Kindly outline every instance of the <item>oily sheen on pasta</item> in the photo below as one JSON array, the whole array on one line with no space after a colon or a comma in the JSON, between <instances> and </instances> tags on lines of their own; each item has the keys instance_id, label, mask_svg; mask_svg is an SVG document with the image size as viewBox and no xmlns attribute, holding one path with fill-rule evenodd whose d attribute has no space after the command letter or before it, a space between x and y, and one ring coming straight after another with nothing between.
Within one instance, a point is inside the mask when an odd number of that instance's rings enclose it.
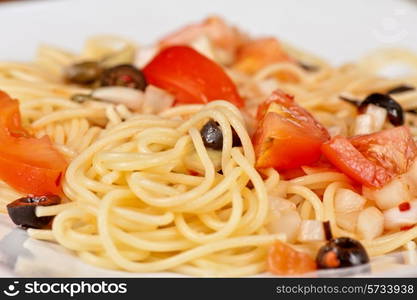
<instances>
[{"instance_id":1,"label":"oily sheen on pasta","mask_svg":"<svg viewBox=\"0 0 417 300\"><path fill-rule=\"evenodd\" d=\"M71 84L62 79L62 70L73 63L88 60L106 60L112 53L120 63L131 62L142 68L146 63L139 58L154 55L158 47L140 47L122 38L105 36L91 38L79 56L51 46L42 46L34 63L0 62L0 89L19 100L22 122L35 137L49 136L55 146L69 162L62 183L62 204L36 208L37 217L54 216L51 228L27 230L31 237L55 242L72 251L82 260L97 267L143 273L170 271L199 276L241 276L259 274L266 271L268 251L276 240L287 242L298 250L314 255L324 241L304 241L293 231L305 221L329 222L333 236L354 238L362 243L371 257L414 246L417 235L417 226L402 230L386 230L373 239L365 239L358 230L342 223L335 199L351 191L366 197L351 178L333 168L302 166L302 175L289 176L272 168L260 170L255 167L256 158L252 138L256 121L256 109L276 88L294 96L298 104L308 110L332 135L351 136L358 128L358 109L340 98L341 95L353 99L362 99L371 93L389 90L405 83L417 87L417 55L402 49L380 50L354 63L334 67L314 56L284 44L283 48L294 59L270 63L249 74L233 68L226 50L217 45L217 62L226 70L245 102L244 108L240 109L225 99L217 99L204 104L173 105L172 95L151 85L144 91L136 91L143 106L134 109L116 97L109 101L98 101L93 97L87 101L70 101L74 94L94 95L96 87ZM219 151L205 146L200 130L210 120L215 121L222 133L222 146ZM0 210L4 211L7 204L24 195L0 181ZM405 111L417 110L417 91L392 95ZM395 63L405 64L411 71L401 78L380 77L380 71ZM413 136L417 135L416 114L406 112L405 121ZM146 104L154 92L154 98L171 100L169 107L154 107ZM315 72L295 63L296 59L314 65ZM201 42L191 45L209 57ZM365 200L361 210L376 206L372 201ZM386 121L379 130L393 127ZM233 146L237 135L241 145ZM357 218L360 211L356 211L350 217Z\"/></svg>"}]
</instances>

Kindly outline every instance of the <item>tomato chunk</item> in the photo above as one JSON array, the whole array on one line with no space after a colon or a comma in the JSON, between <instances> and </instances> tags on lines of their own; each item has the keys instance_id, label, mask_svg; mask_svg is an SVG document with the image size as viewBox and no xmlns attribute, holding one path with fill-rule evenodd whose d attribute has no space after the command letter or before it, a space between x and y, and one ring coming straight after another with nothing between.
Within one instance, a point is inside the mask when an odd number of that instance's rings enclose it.
<instances>
[{"instance_id":1,"label":"tomato chunk","mask_svg":"<svg viewBox=\"0 0 417 300\"><path fill-rule=\"evenodd\" d=\"M5 93L0 91L0 178L20 192L34 195L57 194L61 191L60 182L67 165L65 158L55 149L47 136L39 139L33 137L21 126L20 115L17 101L12 99Z\"/></svg>"},{"instance_id":2,"label":"tomato chunk","mask_svg":"<svg viewBox=\"0 0 417 300\"><path fill-rule=\"evenodd\" d=\"M329 161L344 173L356 181L366 186L379 188L385 185L396 176L405 173L414 161L417 155L417 148L410 131L406 126L402 126L366 135L357 136L349 139L339 136L322 145L322 152Z\"/></svg>"},{"instance_id":3,"label":"tomato chunk","mask_svg":"<svg viewBox=\"0 0 417 300\"><path fill-rule=\"evenodd\" d=\"M309 272L315 271L317 268L315 261L311 256L306 253L301 252L297 251L289 246L280 241L276 241L274 245L270 249L268 255L267 267L269 271L275 274L280 275L296 275L303 274Z\"/></svg>"},{"instance_id":4,"label":"tomato chunk","mask_svg":"<svg viewBox=\"0 0 417 300\"><path fill-rule=\"evenodd\" d=\"M330 141L322 145L322 151L325 156L332 164L349 177L356 181L371 187L380 187L384 185L392 179L393 175L382 167L377 165L369 160L357 150L347 138L339 136L337 136Z\"/></svg>"},{"instance_id":5,"label":"tomato chunk","mask_svg":"<svg viewBox=\"0 0 417 300\"><path fill-rule=\"evenodd\" d=\"M227 52L234 53L238 47L245 43L247 39L246 35L241 33L237 28L229 25L221 18L216 16L208 17L200 23L192 24L186 26L174 32L163 38L160 42L160 46L165 47L176 45L190 44L192 41L201 36L207 36L214 45Z\"/></svg>"},{"instance_id":6,"label":"tomato chunk","mask_svg":"<svg viewBox=\"0 0 417 300\"><path fill-rule=\"evenodd\" d=\"M173 46L163 49L143 70L146 78L149 83L165 90L173 94L176 98L176 104L205 103L215 100L226 100L234 104L238 107L242 107L244 103L242 99L239 95L235 85L222 68L217 64L188 46Z\"/></svg>"},{"instance_id":7,"label":"tomato chunk","mask_svg":"<svg viewBox=\"0 0 417 300\"><path fill-rule=\"evenodd\" d=\"M317 161L321 157L321 152L320 148L323 142L329 139L329 135L326 129L318 122L314 118L310 113L295 103L292 97L279 90L273 93L264 103L259 106L257 116L258 122L258 126L253 138L253 142L257 159L256 164L256 168L265 168L272 167L278 170L285 170L294 169Z\"/></svg>"},{"instance_id":8,"label":"tomato chunk","mask_svg":"<svg viewBox=\"0 0 417 300\"><path fill-rule=\"evenodd\" d=\"M359 150L366 158L389 171L396 174L402 174L406 172L414 161L417 155L417 147L409 128L405 126L401 126L371 134L358 136L351 138L350 141L355 148Z\"/></svg>"},{"instance_id":9,"label":"tomato chunk","mask_svg":"<svg viewBox=\"0 0 417 300\"><path fill-rule=\"evenodd\" d=\"M266 66L274 63L286 61L290 62L293 61L283 49L281 45L277 39L273 38L262 38L260 39L252 40L240 47L237 52L236 63L232 66L236 69L249 74L253 74L261 69Z\"/></svg>"}]
</instances>

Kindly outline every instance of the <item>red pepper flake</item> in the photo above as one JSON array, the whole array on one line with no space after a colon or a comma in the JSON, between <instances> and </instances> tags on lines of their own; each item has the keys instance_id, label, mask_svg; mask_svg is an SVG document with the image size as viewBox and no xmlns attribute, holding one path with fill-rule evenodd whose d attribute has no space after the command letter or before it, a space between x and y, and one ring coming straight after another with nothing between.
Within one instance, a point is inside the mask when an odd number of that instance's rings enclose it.
<instances>
[{"instance_id":1,"label":"red pepper flake","mask_svg":"<svg viewBox=\"0 0 417 300\"><path fill-rule=\"evenodd\" d=\"M199 176L201 175L197 172L193 170L190 170L188 171L189 175L195 176Z\"/></svg>"},{"instance_id":2,"label":"red pepper flake","mask_svg":"<svg viewBox=\"0 0 417 300\"><path fill-rule=\"evenodd\" d=\"M132 81L132 77L129 75L122 75L121 78L122 81L126 83L130 82Z\"/></svg>"},{"instance_id":3,"label":"red pepper flake","mask_svg":"<svg viewBox=\"0 0 417 300\"><path fill-rule=\"evenodd\" d=\"M398 207L401 212L406 211L408 211L410 208L410 203L408 202L404 202L400 204L399 203Z\"/></svg>"},{"instance_id":4,"label":"red pepper flake","mask_svg":"<svg viewBox=\"0 0 417 300\"><path fill-rule=\"evenodd\" d=\"M414 227L414 225L406 225L408 226L403 226L399 229L402 231L406 231Z\"/></svg>"}]
</instances>

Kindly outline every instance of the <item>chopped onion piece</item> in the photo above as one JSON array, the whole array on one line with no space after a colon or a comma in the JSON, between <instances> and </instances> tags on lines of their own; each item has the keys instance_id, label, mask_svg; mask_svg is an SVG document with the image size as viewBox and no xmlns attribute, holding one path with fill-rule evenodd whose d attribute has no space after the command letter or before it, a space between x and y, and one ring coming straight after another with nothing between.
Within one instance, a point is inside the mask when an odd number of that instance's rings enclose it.
<instances>
[{"instance_id":1,"label":"chopped onion piece","mask_svg":"<svg viewBox=\"0 0 417 300\"><path fill-rule=\"evenodd\" d=\"M341 135L343 130L342 131L342 127L338 126L330 126L328 129L328 131L331 137L338 136L336 135Z\"/></svg>"},{"instance_id":2,"label":"chopped onion piece","mask_svg":"<svg viewBox=\"0 0 417 300\"><path fill-rule=\"evenodd\" d=\"M123 104L130 109L136 111L140 110L144 102L144 96L143 92L135 89L124 87L119 87L113 86L115 87L104 87L98 88L92 92L92 97L108 102L118 104Z\"/></svg>"},{"instance_id":3,"label":"chopped onion piece","mask_svg":"<svg viewBox=\"0 0 417 300\"><path fill-rule=\"evenodd\" d=\"M323 222L316 220L303 220L302 222L301 220L300 228L297 239L301 242L309 242L324 241L325 239L325 235L323 226Z\"/></svg>"},{"instance_id":4,"label":"chopped onion piece","mask_svg":"<svg viewBox=\"0 0 417 300\"><path fill-rule=\"evenodd\" d=\"M301 218L297 211L293 210L286 210L279 212L272 212L269 222L266 226L267 230L271 233L276 233L285 234L287 242L295 242L301 222Z\"/></svg>"},{"instance_id":5,"label":"chopped onion piece","mask_svg":"<svg viewBox=\"0 0 417 300\"><path fill-rule=\"evenodd\" d=\"M269 199L271 210L277 211L278 212L288 210L294 210L296 209L296 205L292 202L283 198L275 196L269 196Z\"/></svg>"},{"instance_id":6,"label":"chopped onion piece","mask_svg":"<svg viewBox=\"0 0 417 300\"><path fill-rule=\"evenodd\" d=\"M144 47L140 47L136 53L135 62L134 60L134 65L141 69L142 68L150 62L158 52L158 48L154 46L146 46Z\"/></svg>"},{"instance_id":7,"label":"chopped onion piece","mask_svg":"<svg viewBox=\"0 0 417 300\"><path fill-rule=\"evenodd\" d=\"M148 85L145 91L144 103L142 107L142 113L149 114L157 114L173 106L175 100L174 96L161 89L156 87L152 85Z\"/></svg>"},{"instance_id":8,"label":"chopped onion piece","mask_svg":"<svg viewBox=\"0 0 417 300\"><path fill-rule=\"evenodd\" d=\"M344 213L336 213L336 224L343 229L351 232L355 232L357 224L358 214L359 216L359 211L354 211L356 212Z\"/></svg>"},{"instance_id":9,"label":"chopped onion piece","mask_svg":"<svg viewBox=\"0 0 417 300\"><path fill-rule=\"evenodd\" d=\"M404 178L407 182L410 189L410 193L412 196L413 197L417 197L417 159L410 167L408 171L408 172L403 175Z\"/></svg>"},{"instance_id":10,"label":"chopped onion piece","mask_svg":"<svg viewBox=\"0 0 417 300\"><path fill-rule=\"evenodd\" d=\"M342 188L337 190L335 197L335 211L338 213L348 213L361 210L363 207L366 201L367 200L357 193L356 193L351 190Z\"/></svg>"},{"instance_id":11,"label":"chopped onion piece","mask_svg":"<svg viewBox=\"0 0 417 300\"><path fill-rule=\"evenodd\" d=\"M206 35L200 35L194 39L191 43L190 46L195 50L212 60L216 61L216 59L211 41L210 40Z\"/></svg>"},{"instance_id":12,"label":"chopped onion piece","mask_svg":"<svg viewBox=\"0 0 417 300\"><path fill-rule=\"evenodd\" d=\"M387 110L381 107L371 104L369 104L366 109L366 114L371 116L372 120L372 132L376 132L382 130L382 128L385 122L387 115Z\"/></svg>"},{"instance_id":13,"label":"chopped onion piece","mask_svg":"<svg viewBox=\"0 0 417 300\"><path fill-rule=\"evenodd\" d=\"M384 217L382 213L375 207L368 207L359 213L357 221L357 232L366 240L371 240L379 236L383 233L384 227Z\"/></svg>"},{"instance_id":14,"label":"chopped onion piece","mask_svg":"<svg viewBox=\"0 0 417 300\"><path fill-rule=\"evenodd\" d=\"M258 87L261 92L268 95L272 93L274 91L279 88L279 82L274 78L269 78L264 80L263 80L258 83Z\"/></svg>"},{"instance_id":15,"label":"chopped onion piece","mask_svg":"<svg viewBox=\"0 0 417 300\"><path fill-rule=\"evenodd\" d=\"M362 114L357 117L355 123L354 135L359 135L372 133L373 121L371 116L367 114Z\"/></svg>"},{"instance_id":16,"label":"chopped onion piece","mask_svg":"<svg viewBox=\"0 0 417 300\"><path fill-rule=\"evenodd\" d=\"M398 229L402 227L409 226L413 225L417 223L417 200L415 200L410 202L410 209L405 211L401 211L398 207L394 207L384 212L384 224L385 228L389 230L394 229Z\"/></svg>"},{"instance_id":17,"label":"chopped onion piece","mask_svg":"<svg viewBox=\"0 0 417 300\"><path fill-rule=\"evenodd\" d=\"M380 189L375 189L364 187L363 190L363 195L367 198L374 201L379 209L384 210L392 208L398 206L400 203L410 201L411 197L408 184L406 182L403 178L398 178L393 180Z\"/></svg>"},{"instance_id":18,"label":"chopped onion piece","mask_svg":"<svg viewBox=\"0 0 417 300\"><path fill-rule=\"evenodd\" d=\"M413 241L408 241L404 246L404 247L406 251L403 256L404 256L404 262L409 265L417 265L417 260L416 243Z\"/></svg>"}]
</instances>

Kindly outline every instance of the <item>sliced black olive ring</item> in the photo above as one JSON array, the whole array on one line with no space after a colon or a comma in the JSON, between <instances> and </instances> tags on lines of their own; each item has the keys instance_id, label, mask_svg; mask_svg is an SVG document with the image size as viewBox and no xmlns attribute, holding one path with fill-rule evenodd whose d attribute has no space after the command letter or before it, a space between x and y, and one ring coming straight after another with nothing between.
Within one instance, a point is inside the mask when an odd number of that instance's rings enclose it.
<instances>
[{"instance_id":1,"label":"sliced black olive ring","mask_svg":"<svg viewBox=\"0 0 417 300\"><path fill-rule=\"evenodd\" d=\"M36 206L47 206L56 205L60 203L61 201L60 197L56 195L47 195L45 196L31 196L20 198L12 202L7 205L7 210L10 217L15 224L27 228L42 228L50 223L53 217L49 216L41 217L36 217Z\"/></svg>"},{"instance_id":2,"label":"sliced black olive ring","mask_svg":"<svg viewBox=\"0 0 417 300\"><path fill-rule=\"evenodd\" d=\"M350 238L344 237L339 238L331 239L325 245L321 247L317 254L316 261L318 268L323 269L340 268L357 266L369 263L369 257L365 249L359 241Z\"/></svg>"},{"instance_id":3,"label":"sliced black olive ring","mask_svg":"<svg viewBox=\"0 0 417 300\"><path fill-rule=\"evenodd\" d=\"M362 102L359 107L359 110L363 110L370 104L372 104L386 109L388 118L391 123L395 126L400 126L404 124L404 113L402 108L400 104L387 94L374 93L367 96Z\"/></svg>"},{"instance_id":4,"label":"sliced black olive ring","mask_svg":"<svg viewBox=\"0 0 417 300\"><path fill-rule=\"evenodd\" d=\"M411 91L415 90L416 89L412 86L404 84L405 85L400 85L391 89L388 92L387 90L387 94L396 94Z\"/></svg>"},{"instance_id":5,"label":"sliced black olive ring","mask_svg":"<svg viewBox=\"0 0 417 300\"><path fill-rule=\"evenodd\" d=\"M363 112L369 104L372 104L383 108L387 111L387 115L390 122L392 124L395 126L400 126L404 124L404 113L403 109L399 103L393 99L390 95L386 94L376 93L372 93L366 97L363 101L357 99L353 99L343 96L339 96L340 99L358 107L359 111Z\"/></svg>"}]
</instances>

